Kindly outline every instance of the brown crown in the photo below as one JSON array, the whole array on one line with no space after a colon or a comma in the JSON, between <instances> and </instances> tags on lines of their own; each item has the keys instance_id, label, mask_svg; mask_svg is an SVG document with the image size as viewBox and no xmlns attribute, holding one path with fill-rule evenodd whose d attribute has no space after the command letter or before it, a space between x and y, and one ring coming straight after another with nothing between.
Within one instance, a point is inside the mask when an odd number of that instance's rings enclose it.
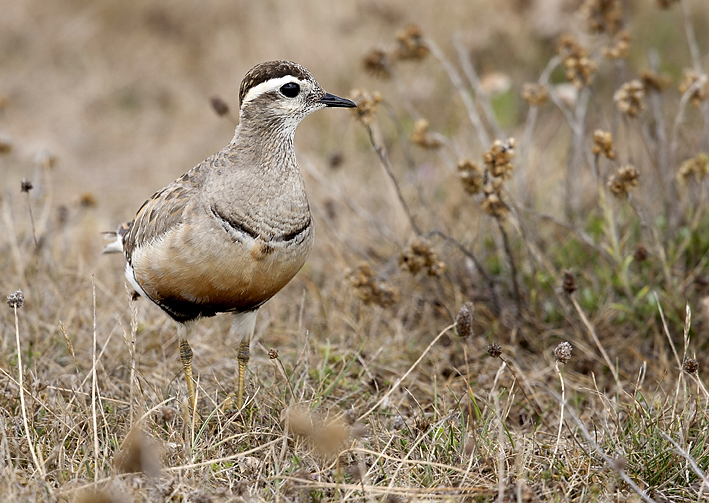
<instances>
[{"instance_id":1,"label":"brown crown","mask_svg":"<svg viewBox=\"0 0 709 503\"><path fill-rule=\"evenodd\" d=\"M271 79L278 78L291 75L302 80L315 80L306 68L294 62L282 60L260 63L249 70L240 84L239 101L240 106L249 90L258 85Z\"/></svg>"}]
</instances>

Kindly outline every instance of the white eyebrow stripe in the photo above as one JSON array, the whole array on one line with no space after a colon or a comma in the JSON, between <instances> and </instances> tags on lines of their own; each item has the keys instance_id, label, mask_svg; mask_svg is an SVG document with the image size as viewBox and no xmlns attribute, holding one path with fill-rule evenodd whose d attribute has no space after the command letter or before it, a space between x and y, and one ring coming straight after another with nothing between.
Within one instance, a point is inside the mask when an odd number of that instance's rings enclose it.
<instances>
[{"instance_id":1,"label":"white eyebrow stripe","mask_svg":"<svg viewBox=\"0 0 709 503\"><path fill-rule=\"evenodd\" d=\"M279 89L285 84L291 82L297 83L302 87L303 81L291 75L270 79L257 85L250 89L242 101L242 105L252 100L262 94Z\"/></svg>"}]
</instances>

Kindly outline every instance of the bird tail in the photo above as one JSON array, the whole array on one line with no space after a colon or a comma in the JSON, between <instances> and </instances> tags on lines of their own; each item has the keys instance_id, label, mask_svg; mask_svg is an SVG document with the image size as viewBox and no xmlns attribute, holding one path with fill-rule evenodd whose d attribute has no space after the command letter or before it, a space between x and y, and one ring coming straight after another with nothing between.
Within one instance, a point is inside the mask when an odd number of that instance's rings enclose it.
<instances>
[{"instance_id":1,"label":"bird tail","mask_svg":"<svg viewBox=\"0 0 709 503\"><path fill-rule=\"evenodd\" d=\"M123 242L125 234L129 231L133 223L132 221L130 222L125 222L120 225L116 231L104 232L104 238L109 242L104 246L103 253L123 253Z\"/></svg>"}]
</instances>

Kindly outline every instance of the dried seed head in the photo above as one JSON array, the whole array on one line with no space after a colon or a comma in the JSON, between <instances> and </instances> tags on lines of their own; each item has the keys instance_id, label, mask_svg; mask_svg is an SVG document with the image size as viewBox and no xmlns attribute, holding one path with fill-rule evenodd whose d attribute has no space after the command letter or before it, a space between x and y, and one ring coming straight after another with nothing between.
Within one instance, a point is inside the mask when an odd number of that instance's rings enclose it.
<instances>
[{"instance_id":1,"label":"dried seed head","mask_svg":"<svg viewBox=\"0 0 709 503\"><path fill-rule=\"evenodd\" d=\"M622 5L620 0L585 0L580 8L580 12L587 25L587 29L592 33L602 33L607 32L613 34L618 32L623 27L623 12Z\"/></svg>"},{"instance_id":2,"label":"dried seed head","mask_svg":"<svg viewBox=\"0 0 709 503\"><path fill-rule=\"evenodd\" d=\"M642 83L646 94L652 91L661 92L671 86L672 80L670 76L666 74L660 74L648 69L640 71L640 79Z\"/></svg>"},{"instance_id":3,"label":"dried seed head","mask_svg":"<svg viewBox=\"0 0 709 503\"><path fill-rule=\"evenodd\" d=\"M277 349L273 348L270 348L268 351L268 357L271 359L276 359L279 357L279 353Z\"/></svg>"},{"instance_id":4,"label":"dried seed head","mask_svg":"<svg viewBox=\"0 0 709 503\"><path fill-rule=\"evenodd\" d=\"M396 40L397 46L393 53L395 58L402 60L420 60L426 57L430 51L426 44L419 26L412 24L396 34Z\"/></svg>"},{"instance_id":5,"label":"dried seed head","mask_svg":"<svg viewBox=\"0 0 709 503\"><path fill-rule=\"evenodd\" d=\"M404 270L414 275L423 270L430 276L440 277L445 270L445 263L438 260L437 255L430 246L427 240L421 238L414 242L411 246L400 253L398 260L400 267Z\"/></svg>"},{"instance_id":6,"label":"dried seed head","mask_svg":"<svg viewBox=\"0 0 709 503\"><path fill-rule=\"evenodd\" d=\"M681 165L678 171L678 176L682 181L686 182L690 177L694 177L697 183L700 183L709 172L709 156L705 153L700 153L695 157L684 161Z\"/></svg>"},{"instance_id":7,"label":"dried seed head","mask_svg":"<svg viewBox=\"0 0 709 503\"><path fill-rule=\"evenodd\" d=\"M8 153L12 150L13 144L12 138L9 135L5 134L0 134L0 154Z\"/></svg>"},{"instance_id":8,"label":"dried seed head","mask_svg":"<svg viewBox=\"0 0 709 503\"><path fill-rule=\"evenodd\" d=\"M697 360L693 358L686 358L683 364L683 369L686 373L691 374L693 374L697 372L699 365Z\"/></svg>"},{"instance_id":9,"label":"dried seed head","mask_svg":"<svg viewBox=\"0 0 709 503\"><path fill-rule=\"evenodd\" d=\"M613 45L609 47L603 47L600 52L606 57L612 59L622 59L628 57L630 46L630 35L626 30L622 30L615 34L613 41Z\"/></svg>"},{"instance_id":10,"label":"dried seed head","mask_svg":"<svg viewBox=\"0 0 709 503\"><path fill-rule=\"evenodd\" d=\"M459 177L465 191L469 194L475 194L481 191L483 184L483 171L476 162L466 159L460 159L457 164Z\"/></svg>"},{"instance_id":11,"label":"dried seed head","mask_svg":"<svg viewBox=\"0 0 709 503\"><path fill-rule=\"evenodd\" d=\"M630 191L637 187L639 180L639 172L631 165L627 165L620 168L609 178L608 185L609 189L616 197L621 198L627 197Z\"/></svg>"},{"instance_id":12,"label":"dried seed head","mask_svg":"<svg viewBox=\"0 0 709 503\"><path fill-rule=\"evenodd\" d=\"M645 89L643 84L640 80L636 79L622 85L614 94L614 99L617 109L631 117L636 117L640 111L644 110L644 103Z\"/></svg>"},{"instance_id":13,"label":"dried seed head","mask_svg":"<svg viewBox=\"0 0 709 503\"><path fill-rule=\"evenodd\" d=\"M599 129L593 133L594 146L592 150L594 155L602 154L609 159L615 159L615 153L613 149L614 145L612 134L610 132Z\"/></svg>"},{"instance_id":14,"label":"dried seed head","mask_svg":"<svg viewBox=\"0 0 709 503\"><path fill-rule=\"evenodd\" d=\"M150 477L155 477L159 476L161 468L160 455L160 449L157 443L140 430L137 429L130 432L127 437L119 454L117 455L115 464L118 471L122 473L134 473L141 472Z\"/></svg>"},{"instance_id":15,"label":"dried seed head","mask_svg":"<svg viewBox=\"0 0 709 503\"><path fill-rule=\"evenodd\" d=\"M461 306L455 322L456 333L461 337L468 337L474 335L473 325L474 317L474 304L471 302L467 302Z\"/></svg>"},{"instance_id":16,"label":"dried seed head","mask_svg":"<svg viewBox=\"0 0 709 503\"><path fill-rule=\"evenodd\" d=\"M493 182L484 186L483 189L485 196L481 204L481 209L490 215L498 219L504 219L509 211L509 209L500 196L499 189L493 181Z\"/></svg>"},{"instance_id":17,"label":"dried seed head","mask_svg":"<svg viewBox=\"0 0 709 503\"><path fill-rule=\"evenodd\" d=\"M689 92L690 94L689 99L695 107L699 107L703 101L709 97L709 77L705 74L699 74L695 71L691 69L684 69L684 79L679 86L679 90L682 94Z\"/></svg>"},{"instance_id":18,"label":"dried seed head","mask_svg":"<svg viewBox=\"0 0 709 503\"><path fill-rule=\"evenodd\" d=\"M362 300L365 304L376 304L382 307L389 307L393 305L398 301L400 294L397 288L383 281L377 279L376 274L369 263L363 262L358 266L357 270L347 272L347 278L354 290L356 296Z\"/></svg>"},{"instance_id":19,"label":"dried seed head","mask_svg":"<svg viewBox=\"0 0 709 503\"><path fill-rule=\"evenodd\" d=\"M390 78L392 74L392 64L388 54L383 50L375 48L371 50L363 57L362 62L364 68L367 72L375 77L386 79Z\"/></svg>"},{"instance_id":20,"label":"dried seed head","mask_svg":"<svg viewBox=\"0 0 709 503\"><path fill-rule=\"evenodd\" d=\"M566 364L571 358L572 347L570 343L566 342L562 342L554 349L553 353L555 357L556 361L561 363Z\"/></svg>"},{"instance_id":21,"label":"dried seed head","mask_svg":"<svg viewBox=\"0 0 709 503\"><path fill-rule=\"evenodd\" d=\"M33 184L29 179L23 178L21 181L21 192L24 192L29 193L29 191L33 188Z\"/></svg>"},{"instance_id":22,"label":"dried seed head","mask_svg":"<svg viewBox=\"0 0 709 503\"><path fill-rule=\"evenodd\" d=\"M570 295L574 293L577 289L576 281L574 274L569 270L563 271L562 282L562 287L565 292Z\"/></svg>"},{"instance_id":23,"label":"dried seed head","mask_svg":"<svg viewBox=\"0 0 709 503\"><path fill-rule=\"evenodd\" d=\"M422 148L427 149L439 149L443 144L441 140L429 131L429 122L425 119L420 119L415 122L413 131L411 137L412 142Z\"/></svg>"},{"instance_id":24,"label":"dried seed head","mask_svg":"<svg viewBox=\"0 0 709 503\"><path fill-rule=\"evenodd\" d=\"M7 297L7 302L10 308L16 308L18 309L22 307L24 302L24 295L21 290L17 290L11 294Z\"/></svg>"},{"instance_id":25,"label":"dried seed head","mask_svg":"<svg viewBox=\"0 0 709 503\"><path fill-rule=\"evenodd\" d=\"M633 253L633 257L634 261L639 262L637 263L644 262L649 256L649 252L643 244L639 243L635 246Z\"/></svg>"},{"instance_id":26,"label":"dried seed head","mask_svg":"<svg viewBox=\"0 0 709 503\"><path fill-rule=\"evenodd\" d=\"M227 103L220 97L215 96L210 99L211 105L213 109L218 116L224 116L229 114L229 107Z\"/></svg>"},{"instance_id":27,"label":"dried seed head","mask_svg":"<svg viewBox=\"0 0 709 503\"><path fill-rule=\"evenodd\" d=\"M566 77L578 90L589 84L597 69L597 63L588 57L586 49L573 37L569 35L565 35L560 38L557 48L557 52L564 57L563 63L566 70Z\"/></svg>"},{"instance_id":28,"label":"dried seed head","mask_svg":"<svg viewBox=\"0 0 709 503\"><path fill-rule=\"evenodd\" d=\"M531 106L541 107L549 100L549 92L545 85L537 83L526 83L523 85L522 98Z\"/></svg>"},{"instance_id":29,"label":"dried seed head","mask_svg":"<svg viewBox=\"0 0 709 503\"><path fill-rule=\"evenodd\" d=\"M84 208L91 208L96 207L97 203L96 197L90 192L86 192L80 195L79 202L80 206Z\"/></svg>"},{"instance_id":30,"label":"dried seed head","mask_svg":"<svg viewBox=\"0 0 709 503\"><path fill-rule=\"evenodd\" d=\"M508 138L506 142L495 140L490 149L483 156L483 160L489 172L495 177L499 177L504 179L510 177L514 167L511 161L515 154L515 147L516 143L514 138Z\"/></svg>"},{"instance_id":31,"label":"dried seed head","mask_svg":"<svg viewBox=\"0 0 709 503\"><path fill-rule=\"evenodd\" d=\"M349 98L358 106L356 108L352 108L351 110L357 120L361 122L365 125L371 124L374 120L377 110L377 104L383 99L380 93L376 91L370 94L369 92L359 89L355 89L350 92Z\"/></svg>"},{"instance_id":32,"label":"dried seed head","mask_svg":"<svg viewBox=\"0 0 709 503\"><path fill-rule=\"evenodd\" d=\"M487 348L487 354L491 357L495 358L499 358L502 354L502 349L500 345L496 343L492 343L494 344L490 344Z\"/></svg>"}]
</instances>

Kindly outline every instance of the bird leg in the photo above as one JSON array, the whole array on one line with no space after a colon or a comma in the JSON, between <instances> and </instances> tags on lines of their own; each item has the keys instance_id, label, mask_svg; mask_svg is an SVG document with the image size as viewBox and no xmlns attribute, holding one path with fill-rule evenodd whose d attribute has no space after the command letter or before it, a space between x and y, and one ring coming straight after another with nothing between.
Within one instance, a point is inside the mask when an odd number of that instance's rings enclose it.
<instances>
[{"instance_id":1,"label":"bird leg","mask_svg":"<svg viewBox=\"0 0 709 503\"><path fill-rule=\"evenodd\" d=\"M195 410L195 389L192 371L192 361L193 353L187 339L187 328L182 324L178 322L178 333L179 343L180 359L182 363L188 390L191 411Z\"/></svg>"},{"instance_id":2,"label":"bird leg","mask_svg":"<svg viewBox=\"0 0 709 503\"><path fill-rule=\"evenodd\" d=\"M237 408L242 408L244 401L244 396L245 376L250 355L250 342L255 330L255 324L258 310L237 314L234 319L234 327L239 335L241 335L241 340L237 356L239 366L238 375Z\"/></svg>"}]
</instances>

